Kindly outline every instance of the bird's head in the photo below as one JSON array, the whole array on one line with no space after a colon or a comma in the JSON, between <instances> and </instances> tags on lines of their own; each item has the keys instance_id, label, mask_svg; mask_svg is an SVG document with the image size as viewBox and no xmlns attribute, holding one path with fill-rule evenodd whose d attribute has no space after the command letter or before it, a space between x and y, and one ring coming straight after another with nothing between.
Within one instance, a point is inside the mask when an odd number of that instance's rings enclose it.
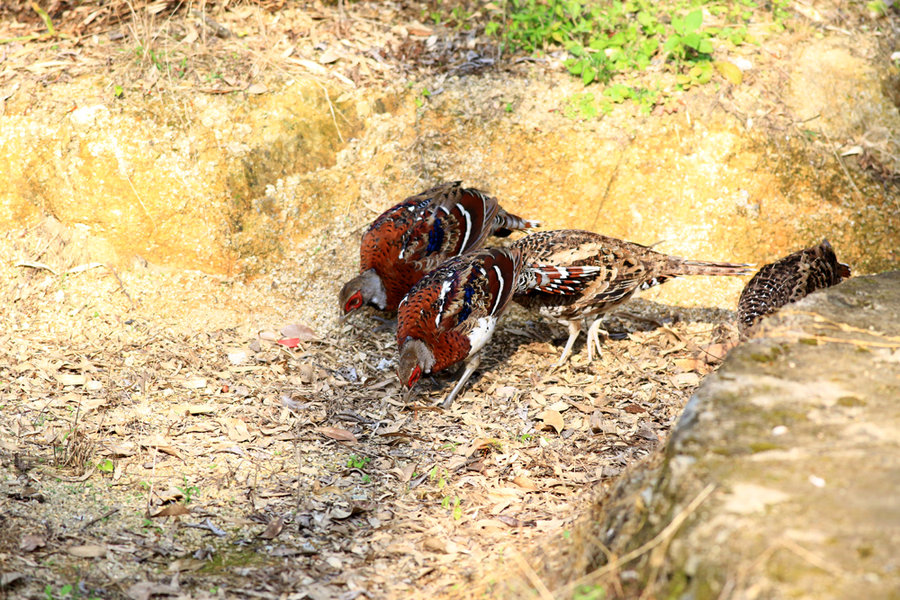
<instances>
[{"instance_id":1,"label":"bird's head","mask_svg":"<svg viewBox=\"0 0 900 600\"><path fill-rule=\"evenodd\" d=\"M402 385L411 390L423 374L429 374L434 364L434 355L424 342L420 340L407 337L401 346L397 372Z\"/></svg>"},{"instance_id":2,"label":"bird's head","mask_svg":"<svg viewBox=\"0 0 900 600\"><path fill-rule=\"evenodd\" d=\"M343 318L368 303L373 305L382 310L386 308L386 295L381 279L372 268L363 272L346 283L342 288L339 295L339 300Z\"/></svg>"}]
</instances>

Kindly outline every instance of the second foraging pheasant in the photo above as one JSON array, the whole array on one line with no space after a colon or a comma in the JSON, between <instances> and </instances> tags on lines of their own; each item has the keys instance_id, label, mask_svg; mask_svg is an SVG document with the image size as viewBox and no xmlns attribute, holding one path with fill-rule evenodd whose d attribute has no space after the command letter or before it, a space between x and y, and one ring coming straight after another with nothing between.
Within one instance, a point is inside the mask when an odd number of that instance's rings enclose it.
<instances>
[{"instance_id":1,"label":"second foraging pheasant","mask_svg":"<svg viewBox=\"0 0 900 600\"><path fill-rule=\"evenodd\" d=\"M605 313L627 301L637 292L662 283L677 276L690 275L744 275L751 272L745 264L696 261L662 254L646 246L582 230L555 230L531 234L514 243L513 247L521 250L525 264L548 264L560 267L593 266L599 270L591 282L577 293L566 295L547 294L539 290L531 290L515 296L514 300L526 308L538 310L542 315L557 319L568 328L569 337L557 365L563 364L569 356L585 319ZM588 330L588 361L593 359L593 346L600 352L600 320L596 319Z\"/></svg>"},{"instance_id":2,"label":"second foraging pheasant","mask_svg":"<svg viewBox=\"0 0 900 600\"><path fill-rule=\"evenodd\" d=\"M480 249L489 235L505 237L513 231L539 226L538 222L524 219L503 210L496 199L474 189L461 187L460 181L439 185L407 199L384 212L369 227L362 237L360 252L360 273L344 285L339 296L341 310L346 315L366 304L391 312L395 311L404 295L426 274L449 258Z\"/></svg>"},{"instance_id":3,"label":"second foraging pheasant","mask_svg":"<svg viewBox=\"0 0 900 600\"><path fill-rule=\"evenodd\" d=\"M748 283L741 294L738 305L738 321L740 332L745 333L765 316L774 312L786 304L796 301L817 290L835 285L851 275L850 266L839 262L830 243L825 239L820 244L791 254L763 267L759 271Z\"/></svg>"},{"instance_id":4,"label":"second foraging pheasant","mask_svg":"<svg viewBox=\"0 0 900 600\"><path fill-rule=\"evenodd\" d=\"M532 289L548 296L576 293L600 270L594 267L559 268L549 265L533 267L524 264L522 252L515 248L491 248L450 259L418 282L403 299L398 308L397 340L400 351L398 374L402 384L411 390L422 375L437 372L461 361L466 360L464 372L441 406L448 407L480 363L480 351L491 338L498 319L505 311L514 294L523 294Z\"/></svg>"}]
</instances>

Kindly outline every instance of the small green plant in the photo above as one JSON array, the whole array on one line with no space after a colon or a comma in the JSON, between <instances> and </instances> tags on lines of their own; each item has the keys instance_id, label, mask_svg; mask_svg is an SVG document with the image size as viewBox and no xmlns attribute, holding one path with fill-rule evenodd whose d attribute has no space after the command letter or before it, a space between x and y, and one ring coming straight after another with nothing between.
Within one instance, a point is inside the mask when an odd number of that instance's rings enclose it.
<instances>
[{"instance_id":1,"label":"small green plant","mask_svg":"<svg viewBox=\"0 0 900 600\"><path fill-rule=\"evenodd\" d=\"M438 467L436 464L432 469L429 474L429 481L437 481L437 486L439 490L444 488L447 484L446 475L449 473L445 470L443 470L443 473L439 473Z\"/></svg>"},{"instance_id":2,"label":"small green plant","mask_svg":"<svg viewBox=\"0 0 900 600\"><path fill-rule=\"evenodd\" d=\"M114 97L119 98L123 97L124 93L124 88L120 85L116 84L113 88L114 93Z\"/></svg>"},{"instance_id":3,"label":"small green plant","mask_svg":"<svg viewBox=\"0 0 900 600\"><path fill-rule=\"evenodd\" d=\"M158 525L151 519L148 517L143 517L141 527L146 530L154 531L158 534L162 534L163 532L162 528Z\"/></svg>"},{"instance_id":4,"label":"small green plant","mask_svg":"<svg viewBox=\"0 0 900 600\"><path fill-rule=\"evenodd\" d=\"M598 585L591 585L583 584L576 588L572 596L572 600L604 600L606 596L605 588Z\"/></svg>"},{"instance_id":5,"label":"small green plant","mask_svg":"<svg viewBox=\"0 0 900 600\"><path fill-rule=\"evenodd\" d=\"M581 119L585 120L597 116L599 110L595 100L595 95L590 92L580 92L572 95L564 100L563 109L563 115L570 119Z\"/></svg>"},{"instance_id":6,"label":"small green plant","mask_svg":"<svg viewBox=\"0 0 900 600\"><path fill-rule=\"evenodd\" d=\"M449 497L451 496L444 496L441 502L442 508L451 509L453 520L460 520L462 516L461 499L457 496Z\"/></svg>"},{"instance_id":7,"label":"small green plant","mask_svg":"<svg viewBox=\"0 0 900 600\"><path fill-rule=\"evenodd\" d=\"M48 584L44 589L44 595L47 600L57 600L70 599L75 600L83 598L86 600L100 600L95 596L89 596L83 597L78 588L69 583L62 586L55 593L52 586Z\"/></svg>"},{"instance_id":8,"label":"small green plant","mask_svg":"<svg viewBox=\"0 0 900 600\"><path fill-rule=\"evenodd\" d=\"M111 459L106 459L97 464L97 468L100 472L109 473L114 472L115 465Z\"/></svg>"},{"instance_id":9,"label":"small green plant","mask_svg":"<svg viewBox=\"0 0 900 600\"><path fill-rule=\"evenodd\" d=\"M672 20L672 26L675 32L665 42L663 49L675 57L677 61L687 61L708 60L713 48L709 33L701 31L703 16L702 9L697 9L683 17L676 16Z\"/></svg>"},{"instance_id":10,"label":"small green plant","mask_svg":"<svg viewBox=\"0 0 900 600\"><path fill-rule=\"evenodd\" d=\"M176 489L180 491L184 499L184 504L186 505L190 503L195 496L199 495L200 491L197 486L189 485L188 481L186 476L183 475L184 487L176 486Z\"/></svg>"},{"instance_id":11,"label":"small green plant","mask_svg":"<svg viewBox=\"0 0 900 600\"><path fill-rule=\"evenodd\" d=\"M365 474L362 477L362 482L366 484L371 483L372 481L371 475Z\"/></svg>"},{"instance_id":12,"label":"small green plant","mask_svg":"<svg viewBox=\"0 0 900 600\"><path fill-rule=\"evenodd\" d=\"M351 455L348 460L347 465L348 468L357 469L362 469L372 460L368 457L360 457L356 455Z\"/></svg>"}]
</instances>

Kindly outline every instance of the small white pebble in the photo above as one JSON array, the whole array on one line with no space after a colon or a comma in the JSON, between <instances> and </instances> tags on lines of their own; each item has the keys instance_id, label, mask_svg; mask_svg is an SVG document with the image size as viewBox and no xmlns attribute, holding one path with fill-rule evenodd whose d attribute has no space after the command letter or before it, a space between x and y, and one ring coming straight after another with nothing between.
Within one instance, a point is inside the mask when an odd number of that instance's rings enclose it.
<instances>
[{"instance_id":1,"label":"small white pebble","mask_svg":"<svg viewBox=\"0 0 900 600\"><path fill-rule=\"evenodd\" d=\"M736 57L731 59L731 62L737 66L742 72L747 71L753 68L753 63L749 60L745 58L741 57Z\"/></svg>"},{"instance_id":2,"label":"small white pebble","mask_svg":"<svg viewBox=\"0 0 900 600\"><path fill-rule=\"evenodd\" d=\"M392 368L395 364L393 359L381 358L376 367L377 370L382 371Z\"/></svg>"},{"instance_id":3,"label":"small white pebble","mask_svg":"<svg viewBox=\"0 0 900 600\"><path fill-rule=\"evenodd\" d=\"M229 351L227 355L229 361L234 365L238 365L242 364L247 361L248 356L247 352L243 350Z\"/></svg>"},{"instance_id":4,"label":"small white pebble","mask_svg":"<svg viewBox=\"0 0 900 600\"><path fill-rule=\"evenodd\" d=\"M824 488L826 484L825 480L822 478L814 475L810 475L808 479L810 483L816 487L820 488Z\"/></svg>"},{"instance_id":5,"label":"small white pebble","mask_svg":"<svg viewBox=\"0 0 900 600\"><path fill-rule=\"evenodd\" d=\"M774 436L779 436L787 434L789 430L786 426L780 425L772 428L771 434Z\"/></svg>"}]
</instances>

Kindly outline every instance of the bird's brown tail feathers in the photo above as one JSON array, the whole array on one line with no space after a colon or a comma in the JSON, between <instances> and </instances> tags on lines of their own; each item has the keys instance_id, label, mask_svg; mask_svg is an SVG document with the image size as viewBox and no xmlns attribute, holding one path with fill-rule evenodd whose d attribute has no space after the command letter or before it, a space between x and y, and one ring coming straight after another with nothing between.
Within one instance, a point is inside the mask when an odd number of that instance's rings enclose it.
<instances>
[{"instance_id":1,"label":"bird's brown tail feathers","mask_svg":"<svg viewBox=\"0 0 900 600\"><path fill-rule=\"evenodd\" d=\"M749 274L753 272L752 265L741 263L713 262L691 260L687 260L676 257L670 257L662 276L667 277L694 275L717 276L739 276Z\"/></svg>"}]
</instances>

